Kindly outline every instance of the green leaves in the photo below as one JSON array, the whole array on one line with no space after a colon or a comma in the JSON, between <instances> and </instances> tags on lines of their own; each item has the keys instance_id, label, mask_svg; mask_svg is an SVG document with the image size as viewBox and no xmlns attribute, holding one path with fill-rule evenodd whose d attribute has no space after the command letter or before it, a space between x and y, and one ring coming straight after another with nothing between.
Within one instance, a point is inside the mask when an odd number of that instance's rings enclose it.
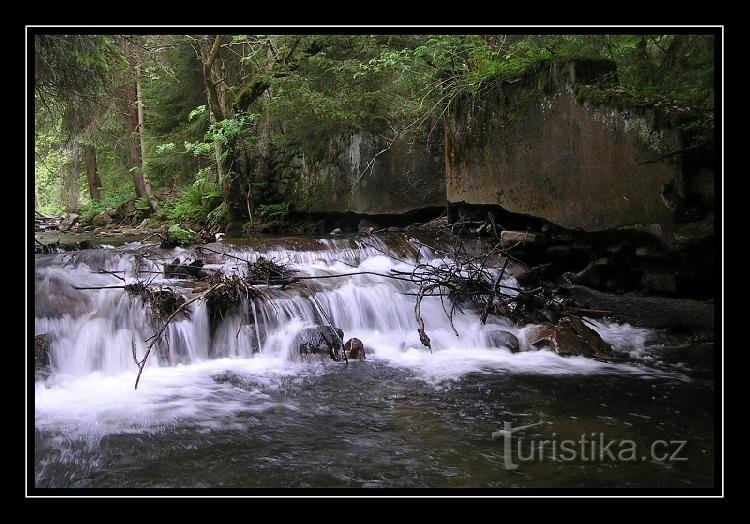
<instances>
[{"instance_id":1,"label":"green leaves","mask_svg":"<svg viewBox=\"0 0 750 524\"><path fill-rule=\"evenodd\" d=\"M206 106L205 104L197 107L191 111L190 112L188 116L188 121L190 122L194 120L196 118L205 114L206 110Z\"/></svg>"},{"instance_id":2,"label":"green leaves","mask_svg":"<svg viewBox=\"0 0 750 524\"><path fill-rule=\"evenodd\" d=\"M179 244L184 245L188 244L194 241L197 234L195 231L189 228L187 229L183 228L180 224L173 224L167 231L169 238L176 240Z\"/></svg>"}]
</instances>

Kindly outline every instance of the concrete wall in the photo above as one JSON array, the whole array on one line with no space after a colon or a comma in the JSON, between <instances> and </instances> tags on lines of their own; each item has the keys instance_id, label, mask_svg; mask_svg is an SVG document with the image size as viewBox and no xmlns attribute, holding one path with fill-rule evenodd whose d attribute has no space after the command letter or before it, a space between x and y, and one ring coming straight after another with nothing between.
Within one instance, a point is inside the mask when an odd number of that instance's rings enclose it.
<instances>
[{"instance_id":1,"label":"concrete wall","mask_svg":"<svg viewBox=\"0 0 750 524\"><path fill-rule=\"evenodd\" d=\"M510 211L540 217L570 229L580 228L591 231L629 227L647 230L669 244L675 224L674 201L682 190L680 158L642 164L681 147L676 131L656 128L654 114L613 109L575 100L576 66L568 64L542 73L545 85L542 90L533 78L512 83L499 83L478 101L464 101L458 105L446 128L446 179L448 200L453 203L496 204Z\"/></svg>"},{"instance_id":2,"label":"concrete wall","mask_svg":"<svg viewBox=\"0 0 750 524\"><path fill-rule=\"evenodd\" d=\"M428 137L426 132L413 142L406 139L397 140L389 150L380 153L385 147L383 140L364 134L351 135L331 145L331 159L314 162L300 156L289 159L279 178L280 191L293 205L296 210L304 212L354 212L362 214L397 214L428 207L446 205L443 130L439 128Z\"/></svg>"}]
</instances>

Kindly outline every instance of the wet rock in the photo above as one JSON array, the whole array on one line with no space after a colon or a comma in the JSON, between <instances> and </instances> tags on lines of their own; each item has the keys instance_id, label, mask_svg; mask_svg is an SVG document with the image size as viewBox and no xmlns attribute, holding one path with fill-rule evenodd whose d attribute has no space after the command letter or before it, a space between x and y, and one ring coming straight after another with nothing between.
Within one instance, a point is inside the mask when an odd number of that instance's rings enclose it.
<instances>
[{"instance_id":1,"label":"wet rock","mask_svg":"<svg viewBox=\"0 0 750 524\"><path fill-rule=\"evenodd\" d=\"M538 234L526 231L515 231L505 230L500 233L501 246L504 248L508 248L520 243L535 243L541 240L541 238Z\"/></svg>"},{"instance_id":2,"label":"wet rock","mask_svg":"<svg viewBox=\"0 0 750 524\"><path fill-rule=\"evenodd\" d=\"M40 334L35 336L34 359L34 367L36 372L49 373L50 371L50 358L49 353L51 348L52 338L51 334Z\"/></svg>"},{"instance_id":3,"label":"wet rock","mask_svg":"<svg viewBox=\"0 0 750 524\"><path fill-rule=\"evenodd\" d=\"M696 300L659 297L647 297L629 294L615 295L596 291L586 287L577 285L569 288L572 297L578 302L592 309L608 311L608 316L621 322L627 322L637 326L658 329L671 329L689 332L707 332L712 334L714 330L714 304Z\"/></svg>"},{"instance_id":4,"label":"wet rock","mask_svg":"<svg viewBox=\"0 0 750 524\"><path fill-rule=\"evenodd\" d=\"M57 228L61 231L69 231L73 225L78 223L80 216L75 213L70 213L64 217Z\"/></svg>"},{"instance_id":5,"label":"wet rock","mask_svg":"<svg viewBox=\"0 0 750 524\"><path fill-rule=\"evenodd\" d=\"M402 230L402 228L393 226L389 227L387 229L388 232L401 232Z\"/></svg>"},{"instance_id":6,"label":"wet rock","mask_svg":"<svg viewBox=\"0 0 750 524\"><path fill-rule=\"evenodd\" d=\"M508 331L500 330L495 330L488 333L488 341L491 346L497 348L503 347L511 351L511 353L517 353L520 349L520 345L517 337Z\"/></svg>"},{"instance_id":7,"label":"wet rock","mask_svg":"<svg viewBox=\"0 0 750 524\"><path fill-rule=\"evenodd\" d=\"M296 337L293 344L299 351L301 355L314 354L328 355L333 360L338 361L342 359L342 351L344 350L342 343L344 332L338 328L334 329L329 326L318 326L301 330Z\"/></svg>"},{"instance_id":8,"label":"wet rock","mask_svg":"<svg viewBox=\"0 0 750 524\"><path fill-rule=\"evenodd\" d=\"M96 227L104 227L108 225L112 222L112 218L105 212L101 212L95 216L92 220L92 225Z\"/></svg>"},{"instance_id":9,"label":"wet rock","mask_svg":"<svg viewBox=\"0 0 750 524\"><path fill-rule=\"evenodd\" d=\"M561 356L582 356L590 358L612 357L612 347L601 339L598 333L584 324L578 317L568 316L563 318L555 325L538 326L531 329L526 334L529 345L539 348L547 347Z\"/></svg>"},{"instance_id":10,"label":"wet rock","mask_svg":"<svg viewBox=\"0 0 750 524\"><path fill-rule=\"evenodd\" d=\"M35 289L34 302L35 316L41 318L59 318L65 315L78 316L89 310L89 304L90 296L72 287L71 281L66 279L64 275L52 274L41 276L37 271L35 281Z\"/></svg>"},{"instance_id":11,"label":"wet rock","mask_svg":"<svg viewBox=\"0 0 750 524\"><path fill-rule=\"evenodd\" d=\"M365 360L365 349L363 343L357 338L350 338L344 345L344 349L346 353L348 359L354 359Z\"/></svg>"},{"instance_id":12,"label":"wet rock","mask_svg":"<svg viewBox=\"0 0 750 524\"><path fill-rule=\"evenodd\" d=\"M338 235L342 233L342 231L340 228L336 228L329 233L331 235Z\"/></svg>"},{"instance_id":13,"label":"wet rock","mask_svg":"<svg viewBox=\"0 0 750 524\"><path fill-rule=\"evenodd\" d=\"M572 245L554 245L547 248L547 253L551 256L565 256L570 254L573 250Z\"/></svg>"},{"instance_id":14,"label":"wet rock","mask_svg":"<svg viewBox=\"0 0 750 524\"><path fill-rule=\"evenodd\" d=\"M651 290L668 293L673 293L676 289L676 278L674 273L665 272L647 271L643 275L641 282L645 287Z\"/></svg>"}]
</instances>

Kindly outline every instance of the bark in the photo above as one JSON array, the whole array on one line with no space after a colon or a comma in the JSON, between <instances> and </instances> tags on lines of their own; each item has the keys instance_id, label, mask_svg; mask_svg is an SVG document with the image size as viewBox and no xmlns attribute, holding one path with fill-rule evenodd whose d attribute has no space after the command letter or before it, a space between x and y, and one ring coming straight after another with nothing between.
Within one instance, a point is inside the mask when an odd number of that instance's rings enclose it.
<instances>
[{"instance_id":1,"label":"bark","mask_svg":"<svg viewBox=\"0 0 750 524\"><path fill-rule=\"evenodd\" d=\"M126 87L126 96L128 108L129 148L131 169L136 195L139 197L147 196L143 175L142 152L140 142L138 111L138 90L136 84L132 83Z\"/></svg>"},{"instance_id":2,"label":"bark","mask_svg":"<svg viewBox=\"0 0 750 524\"><path fill-rule=\"evenodd\" d=\"M136 80L137 115L138 119L138 133L141 158L141 173L145 195L148 199L153 210L158 211L159 207L154 195L148 176L145 169L145 165L146 151L143 133L144 127L144 109L142 97L142 93L140 81Z\"/></svg>"},{"instance_id":3,"label":"bark","mask_svg":"<svg viewBox=\"0 0 750 524\"><path fill-rule=\"evenodd\" d=\"M207 91L209 104L209 110L212 111L218 121L225 120L226 116L221 103L219 95L216 88L216 84L213 80L212 75L212 68L215 61L219 54L223 40L222 35L216 35L208 54L202 55L202 67L204 83Z\"/></svg>"},{"instance_id":4,"label":"bark","mask_svg":"<svg viewBox=\"0 0 750 524\"><path fill-rule=\"evenodd\" d=\"M74 141L71 144L71 157L70 168L64 172L62 183L63 204L67 212L73 212L78 208L79 196L79 172L80 150L78 142Z\"/></svg>"},{"instance_id":5,"label":"bark","mask_svg":"<svg viewBox=\"0 0 750 524\"><path fill-rule=\"evenodd\" d=\"M84 167L86 171L89 191L90 196L92 200L97 202L101 201L101 181L97 169L96 149L91 145L83 144L81 147L82 158Z\"/></svg>"}]
</instances>

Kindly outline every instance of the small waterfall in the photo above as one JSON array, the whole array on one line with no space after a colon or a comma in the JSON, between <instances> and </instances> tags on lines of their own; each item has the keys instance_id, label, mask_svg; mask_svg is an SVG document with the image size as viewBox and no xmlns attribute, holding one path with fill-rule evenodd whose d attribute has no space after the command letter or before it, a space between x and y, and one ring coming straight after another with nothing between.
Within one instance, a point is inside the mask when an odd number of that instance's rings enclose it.
<instances>
[{"instance_id":1,"label":"small waterfall","mask_svg":"<svg viewBox=\"0 0 750 524\"><path fill-rule=\"evenodd\" d=\"M435 366L424 359L430 354L419 341L414 314L414 284L381 276L393 270L412 271L414 259L439 264L437 255L417 241L392 243L370 236L363 241L351 238L321 239L290 239L249 247L218 243L197 251L206 263L204 268L229 273L236 271L242 260L254 261L261 257L285 263L307 277L365 272L369 274L306 281L292 288L266 290L268 298L247 300L212 327L206 305L199 301L191 306L189 318L172 320L146 367L152 368L193 364L214 359L245 359L261 357L289 363L299 359L292 342L300 329L326 323L316 303L320 304L335 326L344 330L345 338L359 337L376 356L399 365ZM41 256L36 258L36 332L50 335L53 376L82 377L95 372L108 376L134 372L133 346L139 359L144 355L149 338L161 327L141 299L127 294L121 289L74 289L78 287L115 286L146 278L153 284L168 286L190 296L190 282L164 278L163 264L179 257L183 262L196 254L183 249L161 250L152 245L132 244L115 249L89 250L72 254ZM446 316L448 305L436 296L424 299L421 310L435 353L447 351L442 357L430 356L435 362L450 357L455 364L468 358L476 369L499 358L512 368L539 357L512 355L506 350L489 348L491 331L501 329L517 336L524 350L524 330L501 318L492 319L483 327L477 314L468 311L455 313L452 327ZM636 356L633 340L645 341L648 332L627 326L613 326L599 322L594 325L608 339ZM555 359L553 369L568 369L577 359ZM504 285L518 286L512 276L505 276Z\"/></svg>"}]
</instances>

